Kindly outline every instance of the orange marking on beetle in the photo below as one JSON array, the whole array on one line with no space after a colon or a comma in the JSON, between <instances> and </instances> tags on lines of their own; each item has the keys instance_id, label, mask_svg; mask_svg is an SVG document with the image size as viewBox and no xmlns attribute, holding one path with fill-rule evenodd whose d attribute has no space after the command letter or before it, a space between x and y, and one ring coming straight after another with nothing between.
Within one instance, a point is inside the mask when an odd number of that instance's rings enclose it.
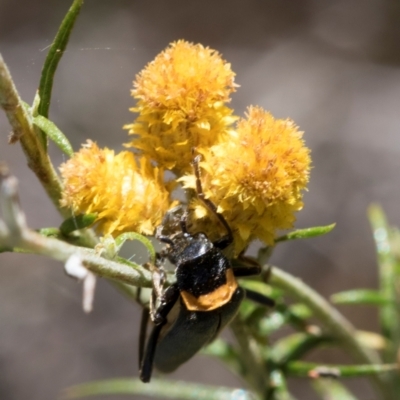
<instances>
[{"instance_id":1,"label":"orange marking on beetle","mask_svg":"<svg viewBox=\"0 0 400 400\"><path fill-rule=\"evenodd\" d=\"M226 283L216 289L210 293L196 297L191 294L191 293L184 291L181 292L181 297L187 309L191 311L211 311L221 307L230 301L232 297L238 286L237 282L231 268L226 271Z\"/></svg>"}]
</instances>

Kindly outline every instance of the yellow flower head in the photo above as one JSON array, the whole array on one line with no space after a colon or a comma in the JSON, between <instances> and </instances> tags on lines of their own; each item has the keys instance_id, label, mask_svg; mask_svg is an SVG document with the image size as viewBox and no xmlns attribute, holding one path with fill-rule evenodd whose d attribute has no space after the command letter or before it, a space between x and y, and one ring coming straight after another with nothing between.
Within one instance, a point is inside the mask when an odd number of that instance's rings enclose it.
<instances>
[{"instance_id":1,"label":"yellow flower head","mask_svg":"<svg viewBox=\"0 0 400 400\"><path fill-rule=\"evenodd\" d=\"M273 244L276 230L291 228L295 219L294 213L302 208L302 192L306 187L309 179L310 161L309 149L304 145L302 134L291 120L276 119L269 113L258 107L249 107L247 117L239 121L236 132L231 134L229 138L220 142L208 149L202 149L203 161L201 162L203 187L206 197L212 200L226 219L234 232L235 250L236 255L246 248L251 240L258 238L271 245ZM204 231L214 238L221 234L221 228L199 200L195 199L191 206L194 210L192 221L194 229ZM195 188L195 183L193 175L181 178L186 188Z\"/></svg>"},{"instance_id":2,"label":"yellow flower head","mask_svg":"<svg viewBox=\"0 0 400 400\"><path fill-rule=\"evenodd\" d=\"M70 207L76 213L98 213L97 228L104 235L109 234L116 236L124 232L135 231L144 234L153 234L156 226L160 223L163 216L170 206L169 193L163 182L163 171L152 166L149 160L144 157L140 159L139 165L131 152L125 151L115 155L113 150L106 149L99 149L96 144L88 140L86 144L69 160L60 167L64 185L64 189L61 202L61 206Z\"/></svg>"},{"instance_id":3,"label":"yellow flower head","mask_svg":"<svg viewBox=\"0 0 400 400\"><path fill-rule=\"evenodd\" d=\"M235 91L234 74L229 64L225 62L215 50L181 40L173 43L150 63L145 68L141 73L137 75L132 93L133 97L138 100L137 106L131 110L140 114L137 120L132 124L125 126L135 138L126 145L139 149L161 166L173 170L178 174L190 171L191 151L193 147L208 147L215 143L220 135L229 131L231 125L237 118L232 115L232 110L225 105L230 99L230 94Z\"/></svg>"}]
</instances>

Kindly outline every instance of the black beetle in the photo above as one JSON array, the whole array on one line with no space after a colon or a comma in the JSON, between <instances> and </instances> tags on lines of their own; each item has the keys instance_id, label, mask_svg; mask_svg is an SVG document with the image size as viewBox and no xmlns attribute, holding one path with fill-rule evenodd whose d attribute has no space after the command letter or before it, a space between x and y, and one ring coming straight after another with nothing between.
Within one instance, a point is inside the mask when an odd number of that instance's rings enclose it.
<instances>
[{"instance_id":1,"label":"black beetle","mask_svg":"<svg viewBox=\"0 0 400 400\"><path fill-rule=\"evenodd\" d=\"M153 365L161 372L171 372L187 361L205 345L212 341L218 334L235 316L243 299L247 297L264 305L274 306L273 300L258 293L241 288L236 281L236 277L255 275L261 273L261 267L254 262L249 266L234 267L222 251L234 241L232 231L222 214L218 213L216 205L204 197L200 178L198 155L193 162L196 179L196 187L197 195L225 228L226 235L212 243L204 233L190 234L187 229L187 209L178 220L176 216L167 215L162 224L157 230L156 237L167 245L158 256L158 264L153 272L153 298L150 309L144 307L139 340L139 357L140 379L144 382L150 382ZM176 282L163 291L162 284L164 276L163 261L167 258L175 267ZM150 314L154 327L145 346L147 325ZM172 225L174 231L179 226L179 231L171 235L165 235L164 231L170 232ZM159 306L154 308L156 298Z\"/></svg>"}]
</instances>

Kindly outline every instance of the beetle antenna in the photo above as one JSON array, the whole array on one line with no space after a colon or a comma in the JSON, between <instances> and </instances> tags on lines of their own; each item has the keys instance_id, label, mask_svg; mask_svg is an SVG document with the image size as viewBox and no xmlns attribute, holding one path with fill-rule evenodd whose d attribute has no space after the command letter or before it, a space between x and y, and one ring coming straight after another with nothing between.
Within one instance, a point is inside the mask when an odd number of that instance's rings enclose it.
<instances>
[{"instance_id":1,"label":"beetle antenna","mask_svg":"<svg viewBox=\"0 0 400 400\"><path fill-rule=\"evenodd\" d=\"M233 234L231 229L229 225L222 214L218 212L217 206L210 200L205 197L201 181L200 170L199 163L202 155L197 155L193 160L192 164L194 169L194 173L196 178L196 190L198 198L202 201L211 212L215 215L225 228L227 232L227 236L224 242L229 243L233 243Z\"/></svg>"}]
</instances>

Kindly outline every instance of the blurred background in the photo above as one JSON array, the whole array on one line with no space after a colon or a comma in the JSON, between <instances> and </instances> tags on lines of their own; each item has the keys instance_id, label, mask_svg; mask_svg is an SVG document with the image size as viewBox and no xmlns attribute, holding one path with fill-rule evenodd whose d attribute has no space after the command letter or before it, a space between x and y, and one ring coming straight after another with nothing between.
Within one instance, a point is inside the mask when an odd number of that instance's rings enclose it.
<instances>
[{"instance_id":1,"label":"blurred background","mask_svg":"<svg viewBox=\"0 0 400 400\"><path fill-rule=\"evenodd\" d=\"M400 171L400 7L397 0L225 0L200 2L180 0L86 0L56 75L50 117L70 139L76 150L88 138L119 151L128 136L121 126L132 121L130 89L135 75L173 40L185 39L217 49L231 64L241 86L234 95L232 105L240 116L249 104L261 105L280 118L291 117L305 132L305 141L312 150L313 168L303 211L298 214L297 228L337 223L336 230L324 237L280 245L271 262L298 276L326 296L355 287L376 288L376 264L373 239L365 214L370 202L381 202L392 224L399 225ZM137 375L137 341L140 309L117 293L107 282L99 282L93 312L86 316L81 309L81 287L63 274L62 264L40 257L5 253L0 256L0 398L6 400L33 400L56 399L64 387L89 380ZM41 69L48 48L71 2L0 0L0 49L23 99L31 104L39 82ZM0 111L0 160L6 161L20 183L21 201L31 227L59 226L61 220L26 163L19 145L7 145L10 126ZM214 360L198 355L170 378L238 387L242 383ZM342 312L360 329L376 329L376 310L362 307L341 307ZM364 381L356 380L350 384L363 400L374 399L371 389ZM298 400L313 400L313 396L302 382L294 382ZM327 362L337 362L342 355L327 351L317 357ZM58 165L65 160L52 146L53 161Z\"/></svg>"}]
</instances>

